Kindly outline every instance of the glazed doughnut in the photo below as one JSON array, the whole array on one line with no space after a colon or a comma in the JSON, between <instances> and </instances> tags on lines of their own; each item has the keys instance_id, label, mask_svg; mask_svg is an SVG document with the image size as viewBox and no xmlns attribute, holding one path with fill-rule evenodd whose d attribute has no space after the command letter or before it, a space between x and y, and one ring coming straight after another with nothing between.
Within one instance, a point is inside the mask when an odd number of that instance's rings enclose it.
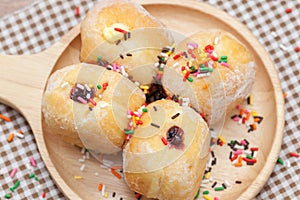
<instances>
[{"instance_id":1,"label":"glazed doughnut","mask_svg":"<svg viewBox=\"0 0 300 200\"><path fill-rule=\"evenodd\" d=\"M192 107L203 113L210 126L212 126L223 120L227 111L231 110L239 101L248 97L255 79L255 75L256 69L253 57L246 47L233 36L225 31L219 30L196 33L182 42L177 46L177 51L172 58L170 58L164 70L162 81L163 86L169 95L173 94L188 98Z\"/></svg>"},{"instance_id":2,"label":"glazed doughnut","mask_svg":"<svg viewBox=\"0 0 300 200\"><path fill-rule=\"evenodd\" d=\"M172 45L173 41L171 36L161 23L152 16L141 6L126 0L116 0L112 1L108 0L103 0L89 11L81 24L81 38L82 44L80 58L81 62L92 63L106 61L109 63L117 63L126 67L126 70L133 79L142 82L146 82L150 83L153 77L149 74L155 75L155 68L153 64L157 60L157 56L163 47Z\"/></svg>"},{"instance_id":3,"label":"glazed doughnut","mask_svg":"<svg viewBox=\"0 0 300 200\"><path fill-rule=\"evenodd\" d=\"M123 76L118 73L110 71L96 65L82 63L65 67L53 73L49 79L44 93L42 105L42 110L45 122L51 132L61 135L66 142L90 149L98 153L103 153L110 154L121 150L125 138L123 130L127 125L127 110L130 109L134 110L141 106L145 101L145 96L141 90L133 83Z\"/></svg>"},{"instance_id":4,"label":"glazed doughnut","mask_svg":"<svg viewBox=\"0 0 300 200\"><path fill-rule=\"evenodd\" d=\"M206 124L199 114L189 107L183 107L171 100L159 100L152 103L147 106L148 112L144 114L141 118L143 125L137 127L132 137L125 147L123 153L123 167L125 180L131 189L150 198L179 200L186 199L193 199L199 189L206 164L210 141L210 136L208 128Z\"/></svg>"}]
</instances>

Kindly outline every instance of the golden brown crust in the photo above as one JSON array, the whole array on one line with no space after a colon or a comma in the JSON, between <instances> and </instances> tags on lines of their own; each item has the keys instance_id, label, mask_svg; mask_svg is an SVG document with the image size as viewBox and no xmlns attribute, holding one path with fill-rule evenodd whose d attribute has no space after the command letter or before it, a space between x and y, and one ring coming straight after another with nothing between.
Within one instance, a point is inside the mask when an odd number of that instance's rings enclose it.
<instances>
[{"instance_id":1,"label":"golden brown crust","mask_svg":"<svg viewBox=\"0 0 300 200\"><path fill-rule=\"evenodd\" d=\"M134 135L124 150L123 161L125 177L127 183L131 189L150 198L167 199L193 199L199 189L206 164L208 149L210 138L209 132L206 124L199 115L190 108L186 107L180 107L179 104L169 100L162 100L151 103L147 108L150 111L142 116L143 125L137 128ZM169 143L167 147L161 140L162 135L167 138L166 133L170 127L176 125L184 130L183 145L181 148L176 148ZM159 129L151 127L151 122L160 126ZM174 119L171 117L180 112L180 115ZM158 111L153 111L154 105Z\"/></svg>"},{"instance_id":2,"label":"golden brown crust","mask_svg":"<svg viewBox=\"0 0 300 200\"><path fill-rule=\"evenodd\" d=\"M127 122L126 113L128 109L136 109L145 102L145 95L131 82L126 78L119 74L108 70L102 67L83 63L66 67L55 72L49 79L48 84L43 99L42 109L46 123L52 132L62 135L65 141L103 153L112 153L120 150L124 140L123 128L127 127ZM70 98L70 92L75 83L83 83L92 84L96 87L99 84L108 83L107 89L103 91L101 100L97 95L94 99L97 104L91 112L88 105L75 102ZM64 83L68 83L65 87L61 87Z\"/></svg>"}]
</instances>

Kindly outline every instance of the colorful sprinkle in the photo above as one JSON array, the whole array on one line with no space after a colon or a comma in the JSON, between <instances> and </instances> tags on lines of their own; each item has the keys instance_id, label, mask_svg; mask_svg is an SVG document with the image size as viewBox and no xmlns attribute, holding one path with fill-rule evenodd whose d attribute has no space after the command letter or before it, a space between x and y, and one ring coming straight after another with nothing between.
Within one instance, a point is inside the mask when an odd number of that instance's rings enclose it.
<instances>
[{"instance_id":1,"label":"colorful sprinkle","mask_svg":"<svg viewBox=\"0 0 300 200\"><path fill-rule=\"evenodd\" d=\"M35 173L34 175L33 173L29 175L29 177L30 179L35 177Z\"/></svg>"},{"instance_id":2,"label":"colorful sprinkle","mask_svg":"<svg viewBox=\"0 0 300 200\"><path fill-rule=\"evenodd\" d=\"M81 96L77 97L77 100L83 104L87 104L87 101L81 97L79 97Z\"/></svg>"},{"instance_id":3,"label":"colorful sprinkle","mask_svg":"<svg viewBox=\"0 0 300 200\"><path fill-rule=\"evenodd\" d=\"M224 189L224 187L217 187L213 189L216 191L223 191Z\"/></svg>"},{"instance_id":4,"label":"colorful sprinkle","mask_svg":"<svg viewBox=\"0 0 300 200\"><path fill-rule=\"evenodd\" d=\"M226 186L226 187L230 187L231 186L227 180L225 180L224 183Z\"/></svg>"},{"instance_id":5,"label":"colorful sprinkle","mask_svg":"<svg viewBox=\"0 0 300 200\"><path fill-rule=\"evenodd\" d=\"M238 151L234 151L234 155L239 155L243 153L243 151L241 150L236 150Z\"/></svg>"},{"instance_id":6,"label":"colorful sprinkle","mask_svg":"<svg viewBox=\"0 0 300 200\"><path fill-rule=\"evenodd\" d=\"M227 187L223 182L222 184L223 188L226 189L227 189Z\"/></svg>"},{"instance_id":7,"label":"colorful sprinkle","mask_svg":"<svg viewBox=\"0 0 300 200\"><path fill-rule=\"evenodd\" d=\"M165 137L162 136L161 139L164 145L167 145L168 143L168 142Z\"/></svg>"},{"instance_id":8,"label":"colorful sprinkle","mask_svg":"<svg viewBox=\"0 0 300 200\"><path fill-rule=\"evenodd\" d=\"M214 40L214 45L217 45L219 42L219 37L216 37Z\"/></svg>"},{"instance_id":9,"label":"colorful sprinkle","mask_svg":"<svg viewBox=\"0 0 300 200\"><path fill-rule=\"evenodd\" d=\"M99 83L97 86L97 87L99 90L103 88L102 87Z\"/></svg>"},{"instance_id":10,"label":"colorful sprinkle","mask_svg":"<svg viewBox=\"0 0 300 200\"><path fill-rule=\"evenodd\" d=\"M222 141L223 144L227 143L226 142L226 140L220 135L219 134L218 139Z\"/></svg>"},{"instance_id":11,"label":"colorful sprinkle","mask_svg":"<svg viewBox=\"0 0 300 200\"><path fill-rule=\"evenodd\" d=\"M103 185L102 188L101 193L103 197L105 194L106 185Z\"/></svg>"},{"instance_id":12,"label":"colorful sprinkle","mask_svg":"<svg viewBox=\"0 0 300 200\"><path fill-rule=\"evenodd\" d=\"M229 57L225 56L221 56L221 60L226 61L227 61L227 58Z\"/></svg>"},{"instance_id":13,"label":"colorful sprinkle","mask_svg":"<svg viewBox=\"0 0 300 200\"><path fill-rule=\"evenodd\" d=\"M204 196L205 195L209 194L209 191L207 190L205 191L203 191Z\"/></svg>"},{"instance_id":14,"label":"colorful sprinkle","mask_svg":"<svg viewBox=\"0 0 300 200\"><path fill-rule=\"evenodd\" d=\"M65 82L61 84L61 88L66 88L64 87L68 86L68 82Z\"/></svg>"},{"instance_id":15,"label":"colorful sprinkle","mask_svg":"<svg viewBox=\"0 0 300 200\"><path fill-rule=\"evenodd\" d=\"M204 84L202 87L203 90L206 90L208 88L208 84Z\"/></svg>"},{"instance_id":16,"label":"colorful sprinkle","mask_svg":"<svg viewBox=\"0 0 300 200\"><path fill-rule=\"evenodd\" d=\"M282 158L279 157L277 161L277 163L280 163L278 164L284 165L284 160L283 162Z\"/></svg>"},{"instance_id":17,"label":"colorful sprinkle","mask_svg":"<svg viewBox=\"0 0 300 200\"><path fill-rule=\"evenodd\" d=\"M283 94L284 99L285 98L287 97L287 93L285 91Z\"/></svg>"},{"instance_id":18,"label":"colorful sprinkle","mask_svg":"<svg viewBox=\"0 0 300 200\"><path fill-rule=\"evenodd\" d=\"M103 90L106 90L108 86L108 82L106 82L102 84Z\"/></svg>"},{"instance_id":19,"label":"colorful sprinkle","mask_svg":"<svg viewBox=\"0 0 300 200\"><path fill-rule=\"evenodd\" d=\"M216 186L217 182L214 182L212 186L210 187L214 188Z\"/></svg>"},{"instance_id":20,"label":"colorful sprinkle","mask_svg":"<svg viewBox=\"0 0 300 200\"><path fill-rule=\"evenodd\" d=\"M11 122L11 119L9 117L3 116L5 115L0 114L0 118L5 121L7 122Z\"/></svg>"},{"instance_id":21,"label":"colorful sprinkle","mask_svg":"<svg viewBox=\"0 0 300 200\"><path fill-rule=\"evenodd\" d=\"M198 199L198 198L200 194L200 189L198 189L198 191L195 197L194 198L194 199Z\"/></svg>"},{"instance_id":22,"label":"colorful sprinkle","mask_svg":"<svg viewBox=\"0 0 300 200\"><path fill-rule=\"evenodd\" d=\"M140 200L142 197L142 195L136 192L135 193L135 198L138 200Z\"/></svg>"},{"instance_id":23,"label":"colorful sprinkle","mask_svg":"<svg viewBox=\"0 0 300 200\"><path fill-rule=\"evenodd\" d=\"M98 190L101 191L102 191L103 186L104 185L100 183L98 186Z\"/></svg>"},{"instance_id":24,"label":"colorful sprinkle","mask_svg":"<svg viewBox=\"0 0 300 200\"><path fill-rule=\"evenodd\" d=\"M247 162L248 163L256 163L257 162L256 159L243 158L243 160Z\"/></svg>"},{"instance_id":25,"label":"colorful sprinkle","mask_svg":"<svg viewBox=\"0 0 300 200\"><path fill-rule=\"evenodd\" d=\"M277 163L282 164L280 165L284 165L284 163L282 159L283 158L278 158Z\"/></svg>"},{"instance_id":26,"label":"colorful sprinkle","mask_svg":"<svg viewBox=\"0 0 300 200\"><path fill-rule=\"evenodd\" d=\"M22 134L19 132L17 132L16 135L17 137L23 139L24 138L24 134Z\"/></svg>"},{"instance_id":27,"label":"colorful sprinkle","mask_svg":"<svg viewBox=\"0 0 300 200\"><path fill-rule=\"evenodd\" d=\"M253 97L251 93L247 99L247 103L250 105L253 105Z\"/></svg>"},{"instance_id":28,"label":"colorful sprinkle","mask_svg":"<svg viewBox=\"0 0 300 200\"><path fill-rule=\"evenodd\" d=\"M80 14L79 6L76 6L75 13L75 14L77 17L81 15Z\"/></svg>"},{"instance_id":29,"label":"colorful sprinkle","mask_svg":"<svg viewBox=\"0 0 300 200\"><path fill-rule=\"evenodd\" d=\"M292 9L291 8L287 8L285 11L287 14L292 12Z\"/></svg>"},{"instance_id":30,"label":"colorful sprinkle","mask_svg":"<svg viewBox=\"0 0 300 200\"><path fill-rule=\"evenodd\" d=\"M81 164L80 171L83 171L85 168L85 164L83 164L82 166Z\"/></svg>"},{"instance_id":31,"label":"colorful sprinkle","mask_svg":"<svg viewBox=\"0 0 300 200\"><path fill-rule=\"evenodd\" d=\"M242 161L244 161L248 164L246 165L254 165L257 161L255 158L258 150L260 150L256 147L253 147L249 149L249 142L245 139L244 139L239 142L236 140L231 140L228 144L233 151L233 152L234 153L230 152L229 158L234 166L237 167L241 167L243 166Z\"/></svg>"},{"instance_id":32,"label":"colorful sprinkle","mask_svg":"<svg viewBox=\"0 0 300 200\"><path fill-rule=\"evenodd\" d=\"M14 137L14 133L11 133L7 139L7 142L10 142L8 143L12 142L12 141Z\"/></svg>"},{"instance_id":33,"label":"colorful sprinkle","mask_svg":"<svg viewBox=\"0 0 300 200\"><path fill-rule=\"evenodd\" d=\"M257 122L259 124L262 122L263 118L264 117L259 116L255 116L254 118L254 122Z\"/></svg>"},{"instance_id":34,"label":"colorful sprinkle","mask_svg":"<svg viewBox=\"0 0 300 200\"><path fill-rule=\"evenodd\" d=\"M282 50L287 51L288 50L286 46L282 44L279 45Z\"/></svg>"},{"instance_id":35,"label":"colorful sprinkle","mask_svg":"<svg viewBox=\"0 0 300 200\"><path fill-rule=\"evenodd\" d=\"M108 198L108 192L105 192L104 197L107 198Z\"/></svg>"},{"instance_id":36,"label":"colorful sprinkle","mask_svg":"<svg viewBox=\"0 0 300 200\"><path fill-rule=\"evenodd\" d=\"M238 104L237 109L239 109L239 114L238 114L231 116L231 119L239 124L245 124L249 129L248 128L248 133L256 130L257 128L257 124L260 124L262 122L263 118L262 116L258 116L257 112L253 110L254 111L245 110L239 105ZM254 123L246 123L251 120L250 119L251 113L253 114L252 115ZM249 103L251 102L249 101L248 101Z\"/></svg>"},{"instance_id":37,"label":"colorful sprinkle","mask_svg":"<svg viewBox=\"0 0 300 200\"><path fill-rule=\"evenodd\" d=\"M132 130L126 130L125 133L125 134L129 135L127 134L133 134L135 132Z\"/></svg>"},{"instance_id":38,"label":"colorful sprinkle","mask_svg":"<svg viewBox=\"0 0 300 200\"><path fill-rule=\"evenodd\" d=\"M181 113L177 113L170 118L172 119L176 119L180 114Z\"/></svg>"},{"instance_id":39,"label":"colorful sprinkle","mask_svg":"<svg viewBox=\"0 0 300 200\"><path fill-rule=\"evenodd\" d=\"M103 58L99 55L97 58L97 62L98 64L101 60Z\"/></svg>"},{"instance_id":40,"label":"colorful sprinkle","mask_svg":"<svg viewBox=\"0 0 300 200\"><path fill-rule=\"evenodd\" d=\"M122 170L123 168L123 166L113 166L110 168L117 170Z\"/></svg>"},{"instance_id":41,"label":"colorful sprinkle","mask_svg":"<svg viewBox=\"0 0 300 200\"><path fill-rule=\"evenodd\" d=\"M289 156L296 157L298 158L299 156L299 154L292 152L288 153L291 155Z\"/></svg>"},{"instance_id":42,"label":"colorful sprinkle","mask_svg":"<svg viewBox=\"0 0 300 200\"><path fill-rule=\"evenodd\" d=\"M17 180L13 187L13 189L17 189L18 188L20 184L20 180Z\"/></svg>"},{"instance_id":43,"label":"colorful sprinkle","mask_svg":"<svg viewBox=\"0 0 300 200\"><path fill-rule=\"evenodd\" d=\"M186 79L190 82L193 82L193 79L190 77L189 77Z\"/></svg>"},{"instance_id":44,"label":"colorful sprinkle","mask_svg":"<svg viewBox=\"0 0 300 200\"><path fill-rule=\"evenodd\" d=\"M212 197L211 197L207 195L203 195L203 198L206 200L213 200Z\"/></svg>"},{"instance_id":45,"label":"colorful sprinkle","mask_svg":"<svg viewBox=\"0 0 300 200\"><path fill-rule=\"evenodd\" d=\"M207 173L203 176L205 176L205 179L209 179L211 174L209 171L208 173Z\"/></svg>"},{"instance_id":46,"label":"colorful sprinkle","mask_svg":"<svg viewBox=\"0 0 300 200\"><path fill-rule=\"evenodd\" d=\"M154 123L151 123L150 125L157 128L160 128L160 126Z\"/></svg>"},{"instance_id":47,"label":"colorful sprinkle","mask_svg":"<svg viewBox=\"0 0 300 200\"><path fill-rule=\"evenodd\" d=\"M120 28L114 28L115 31L122 33L126 33L128 32Z\"/></svg>"},{"instance_id":48,"label":"colorful sprinkle","mask_svg":"<svg viewBox=\"0 0 300 200\"><path fill-rule=\"evenodd\" d=\"M32 166L35 167L36 167L36 163L33 157L30 157L29 159L31 163Z\"/></svg>"},{"instance_id":49,"label":"colorful sprinkle","mask_svg":"<svg viewBox=\"0 0 300 200\"><path fill-rule=\"evenodd\" d=\"M276 32L273 31L271 32L272 36L276 38L278 36Z\"/></svg>"},{"instance_id":50,"label":"colorful sprinkle","mask_svg":"<svg viewBox=\"0 0 300 200\"><path fill-rule=\"evenodd\" d=\"M173 57L174 60L176 60L181 57L181 53L177 54L174 56Z\"/></svg>"},{"instance_id":51,"label":"colorful sprinkle","mask_svg":"<svg viewBox=\"0 0 300 200\"><path fill-rule=\"evenodd\" d=\"M15 168L11 171L10 176L11 178L15 178L14 177L17 171L17 168Z\"/></svg>"},{"instance_id":52,"label":"colorful sprinkle","mask_svg":"<svg viewBox=\"0 0 300 200\"><path fill-rule=\"evenodd\" d=\"M257 147L254 147L250 148L250 151L258 151L260 149Z\"/></svg>"},{"instance_id":53,"label":"colorful sprinkle","mask_svg":"<svg viewBox=\"0 0 300 200\"><path fill-rule=\"evenodd\" d=\"M112 174L119 179L123 178L122 177L115 169L111 169Z\"/></svg>"}]
</instances>

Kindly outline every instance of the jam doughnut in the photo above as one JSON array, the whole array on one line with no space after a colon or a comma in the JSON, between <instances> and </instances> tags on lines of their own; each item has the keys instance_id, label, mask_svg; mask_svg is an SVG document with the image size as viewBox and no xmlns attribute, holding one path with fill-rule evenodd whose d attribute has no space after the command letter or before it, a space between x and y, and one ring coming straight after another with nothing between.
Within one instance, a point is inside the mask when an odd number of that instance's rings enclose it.
<instances>
[{"instance_id":1,"label":"jam doughnut","mask_svg":"<svg viewBox=\"0 0 300 200\"><path fill-rule=\"evenodd\" d=\"M145 101L145 96L139 88L125 77L119 74L96 65L82 63L65 67L53 73L50 77L43 97L42 108L43 115L48 129L52 132L61 135L66 142L92 150L98 153L110 154L121 150L125 138L123 128L127 126L127 117L126 113L128 109L134 110L141 106Z\"/></svg>"},{"instance_id":2,"label":"jam doughnut","mask_svg":"<svg viewBox=\"0 0 300 200\"><path fill-rule=\"evenodd\" d=\"M184 199L193 199L199 189L206 164L210 141L210 136L208 128L201 116L189 107L183 107L171 100L159 100L152 103L147 106L148 112L141 117L143 125L137 127L132 137L124 149L123 154L123 167L125 180L131 189L150 198L179 200Z\"/></svg>"}]
</instances>

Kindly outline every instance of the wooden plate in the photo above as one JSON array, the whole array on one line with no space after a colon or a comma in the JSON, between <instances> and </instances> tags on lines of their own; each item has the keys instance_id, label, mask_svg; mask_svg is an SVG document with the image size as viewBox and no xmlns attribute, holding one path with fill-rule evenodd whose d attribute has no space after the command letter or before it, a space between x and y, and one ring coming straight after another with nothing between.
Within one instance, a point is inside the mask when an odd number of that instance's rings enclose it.
<instances>
[{"instance_id":1,"label":"wooden plate","mask_svg":"<svg viewBox=\"0 0 300 200\"><path fill-rule=\"evenodd\" d=\"M150 13L159 19L169 28L187 35L197 31L212 29L223 29L233 34L249 48L255 57L258 69L255 85L253 89L255 110L265 117L256 132L249 134L243 126L239 126L227 117L223 135L227 139L241 139L245 138L254 146L260 147L257 164L253 166L245 166L241 168L232 167L228 157L229 147L216 148L215 153L219 160L211 175L218 180L226 180L232 183L237 179L242 181L242 185L235 185L222 192L210 193L225 199L249 199L254 197L261 189L266 182L272 171L277 159L281 145L284 123L283 98L277 73L268 55L262 46L246 27L225 13L206 4L187 0L183 1L177 0L170 1L166 0L139 0ZM0 55L1 66L0 71L0 97L1 101L19 110L29 122L34 134L43 159L54 180L69 199L99 199L103 198L97 188L99 183L105 183L108 192L116 192L116 197L111 199L134 199L134 194L128 188L124 182L112 176L108 170L99 167L99 163L92 159L86 161L86 168L84 172L79 171L81 164L77 161L81 156L79 148L63 143L57 136L44 130L41 112L41 100L46 82L51 72L70 64L79 62L79 52L81 44L79 32L79 25L66 35L57 43L42 53L26 56L10 56ZM74 180L74 176L82 176L83 180ZM95 171L99 173L98 177L94 176Z\"/></svg>"}]
</instances>

